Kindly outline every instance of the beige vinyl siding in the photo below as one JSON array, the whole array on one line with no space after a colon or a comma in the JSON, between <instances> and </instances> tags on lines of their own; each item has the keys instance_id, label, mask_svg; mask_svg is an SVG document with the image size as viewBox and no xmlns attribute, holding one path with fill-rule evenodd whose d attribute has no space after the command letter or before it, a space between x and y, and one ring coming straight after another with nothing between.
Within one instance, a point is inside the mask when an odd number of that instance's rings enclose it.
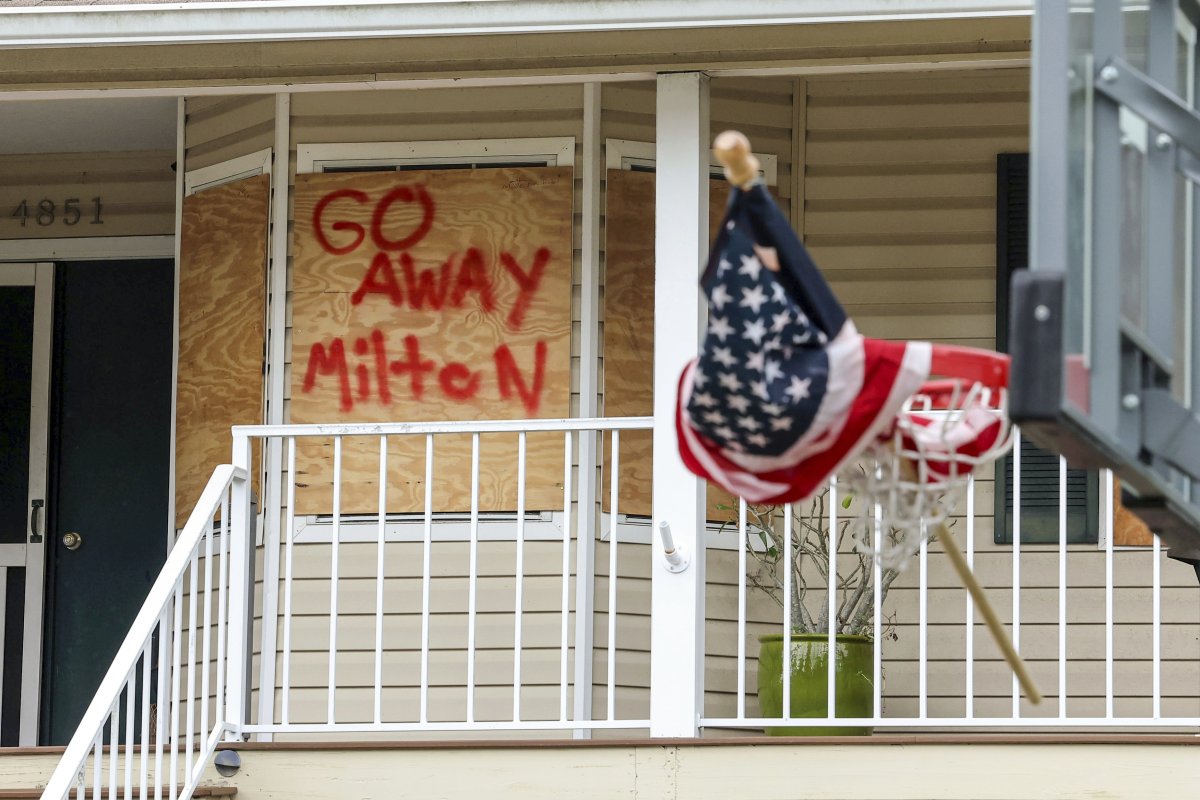
<instances>
[{"instance_id":1,"label":"beige vinyl siding","mask_svg":"<svg viewBox=\"0 0 1200 800\"><path fill-rule=\"evenodd\" d=\"M806 85L805 240L861 332L873 337L949 341L991 348L995 339L995 186L996 154L1028 151L1028 71L1011 70L970 74L878 75L809 80Z\"/></svg>"},{"instance_id":2,"label":"beige vinyl siding","mask_svg":"<svg viewBox=\"0 0 1200 800\"><path fill-rule=\"evenodd\" d=\"M170 166L176 157L172 151L133 151L129 152L0 155L0 239L28 239L162 235L171 235L174 229L174 205L172 200L176 178ZM80 218L77 224L67 225L62 222L65 200L76 197L79 202ZM38 225L39 202L49 199L55 206L53 223ZM29 215L24 227L12 215L21 201L27 201ZM101 197L103 224L93 224L93 197Z\"/></svg>"},{"instance_id":3,"label":"beige vinyl siding","mask_svg":"<svg viewBox=\"0 0 1200 800\"><path fill-rule=\"evenodd\" d=\"M562 620L561 542L526 543L522 613L522 716L527 719L558 719L560 697L560 636ZM429 642L430 721L466 720L466 683L468 632L468 544L464 542L435 542L431 555ZM372 720L376 629L377 550L373 542L340 545L337 651L337 722ZM516 547L514 542L480 542L478 562L475 681L475 719L511 719L513 667ZM383 715L385 720L418 720L421 673L422 543L391 543L385 547L385 587L383 639ZM331 544L311 544L295 547L290 717L293 722L323 722L327 721ZM281 685L284 658L277 657L277 682ZM276 718L282 715L282 693L277 691ZM574 614L568 611L568 624L573 636ZM281 616L278 641L283 642L284 623Z\"/></svg>"},{"instance_id":4,"label":"beige vinyl siding","mask_svg":"<svg viewBox=\"0 0 1200 800\"><path fill-rule=\"evenodd\" d=\"M186 104L187 122L185 128L185 142L187 170L195 170L272 147L274 140L275 102L272 96L240 96L234 97L206 96L189 98Z\"/></svg>"}]
</instances>

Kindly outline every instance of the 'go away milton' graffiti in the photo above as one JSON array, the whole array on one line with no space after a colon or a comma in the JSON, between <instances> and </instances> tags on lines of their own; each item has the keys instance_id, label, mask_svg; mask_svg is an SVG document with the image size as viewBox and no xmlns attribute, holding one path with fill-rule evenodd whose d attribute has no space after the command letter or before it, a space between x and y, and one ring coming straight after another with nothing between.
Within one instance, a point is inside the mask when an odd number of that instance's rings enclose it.
<instances>
[{"instance_id":1,"label":"'go away milton' graffiti","mask_svg":"<svg viewBox=\"0 0 1200 800\"><path fill-rule=\"evenodd\" d=\"M365 192L347 187L325 194L315 205L312 220L313 237L324 252L338 257L374 252L349 300L353 307L380 302L398 309L439 312L467 307L501 319L504 331L520 333L552 254L542 246L524 257L502 251L490 262L482 250L473 247L441 257L440 266L418 266L412 250L428 236L438 219L434 199L424 186L405 186L391 190L371 206L372 198ZM544 389L548 344L541 338L534 343L532 364L520 365L507 343L500 342L491 353L477 353L480 363L440 360L424 348L420 337L404 330L403 314L397 314L394 328L374 327L366 335L338 337L311 345L301 391L308 393L336 385L341 412L352 411L356 403L377 402L388 406L395 398L417 400L440 398L460 402L474 400L493 378L500 400L521 403L528 414L537 414ZM392 239L385 230L390 211L402 204L415 205L421 221L402 238ZM370 209L370 223L356 222ZM496 295L512 299L501 308Z\"/></svg>"}]
</instances>

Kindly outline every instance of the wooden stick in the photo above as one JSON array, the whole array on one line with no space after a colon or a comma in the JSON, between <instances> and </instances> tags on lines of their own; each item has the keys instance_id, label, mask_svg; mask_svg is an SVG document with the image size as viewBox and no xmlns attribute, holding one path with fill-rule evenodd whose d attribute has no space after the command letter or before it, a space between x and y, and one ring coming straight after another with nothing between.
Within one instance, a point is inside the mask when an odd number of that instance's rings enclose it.
<instances>
[{"instance_id":1,"label":"wooden stick","mask_svg":"<svg viewBox=\"0 0 1200 800\"><path fill-rule=\"evenodd\" d=\"M956 540L944 524L938 524L934 531L935 536L942 541L944 551L949 558L962 583L972 597L992 636L1008 664L1016 676L1029 700L1034 704L1039 704L1043 698L1025 664L1013 645L981 585L977 581L959 547Z\"/></svg>"},{"instance_id":2,"label":"wooden stick","mask_svg":"<svg viewBox=\"0 0 1200 800\"><path fill-rule=\"evenodd\" d=\"M724 167L724 173L727 180L737 188L746 189L759 177L760 164L757 158L752 154L749 141L745 135L737 131L729 130L721 133L714 139L713 154Z\"/></svg>"}]
</instances>

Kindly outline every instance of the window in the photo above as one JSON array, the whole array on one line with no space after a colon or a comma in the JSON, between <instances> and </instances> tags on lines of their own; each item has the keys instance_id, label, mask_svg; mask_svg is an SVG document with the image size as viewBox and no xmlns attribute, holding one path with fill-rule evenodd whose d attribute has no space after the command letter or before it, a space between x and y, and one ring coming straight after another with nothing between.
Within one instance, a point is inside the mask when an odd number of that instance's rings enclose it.
<instances>
[{"instance_id":1,"label":"window","mask_svg":"<svg viewBox=\"0 0 1200 800\"><path fill-rule=\"evenodd\" d=\"M997 274L996 285L997 349L1004 353L1008 345L1008 302L1010 282L1013 271L1028 267L1029 154L1000 154L997 167ZM1040 449L1027 439L1022 439L1020 445L1021 544L1057 544L1059 539L1059 489L1060 463L1058 455ZM1098 543L1099 478L1096 472L1069 469L1067 473L1067 540L1071 543ZM1005 456L996 463L995 520L994 541L998 544L1012 544L1013 459Z\"/></svg>"}]
</instances>

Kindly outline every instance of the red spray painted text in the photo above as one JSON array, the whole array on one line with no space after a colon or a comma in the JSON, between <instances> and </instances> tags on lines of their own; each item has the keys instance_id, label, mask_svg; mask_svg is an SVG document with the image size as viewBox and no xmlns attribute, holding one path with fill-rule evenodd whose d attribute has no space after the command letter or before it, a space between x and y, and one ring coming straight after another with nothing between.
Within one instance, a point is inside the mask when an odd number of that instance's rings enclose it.
<instances>
[{"instance_id":1,"label":"red spray painted text","mask_svg":"<svg viewBox=\"0 0 1200 800\"><path fill-rule=\"evenodd\" d=\"M546 247L537 248L524 262L511 252L501 252L493 265L477 247L446 256L436 268L419 268L411 250L433 230L437 208L427 189L418 186L395 188L376 202L367 226L348 218L372 202L368 193L353 189L339 189L324 196L314 207L312 223L316 241L327 254L342 256L357 252L369 239L377 250L350 299L352 305L385 302L398 309L441 312L466 306L502 316L505 328L519 333L552 256ZM534 342L533 363L524 372L507 343L497 343L483 369L453 360L441 364L425 355L419 337L403 331L403 317L397 318L397 326L388 332L376 326L368 335L355 337L350 347L342 336L311 345L302 390L308 394L317 389L319 377L333 377L343 413L373 399L386 406L393 401L393 384L419 402L435 389L446 400L461 402L477 398L489 373L494 374L500 400L520 402L529 416L538 413L545 382L548 343L540 338ZM400 203L416 206L421 220L403 237L392 239L385 232L391 208ZM507 309L498 308L497 295L501 279L513 282L517 294ZM400 335L400 344L389 349L388 333Z\"/></svg>"}]
</instances>

